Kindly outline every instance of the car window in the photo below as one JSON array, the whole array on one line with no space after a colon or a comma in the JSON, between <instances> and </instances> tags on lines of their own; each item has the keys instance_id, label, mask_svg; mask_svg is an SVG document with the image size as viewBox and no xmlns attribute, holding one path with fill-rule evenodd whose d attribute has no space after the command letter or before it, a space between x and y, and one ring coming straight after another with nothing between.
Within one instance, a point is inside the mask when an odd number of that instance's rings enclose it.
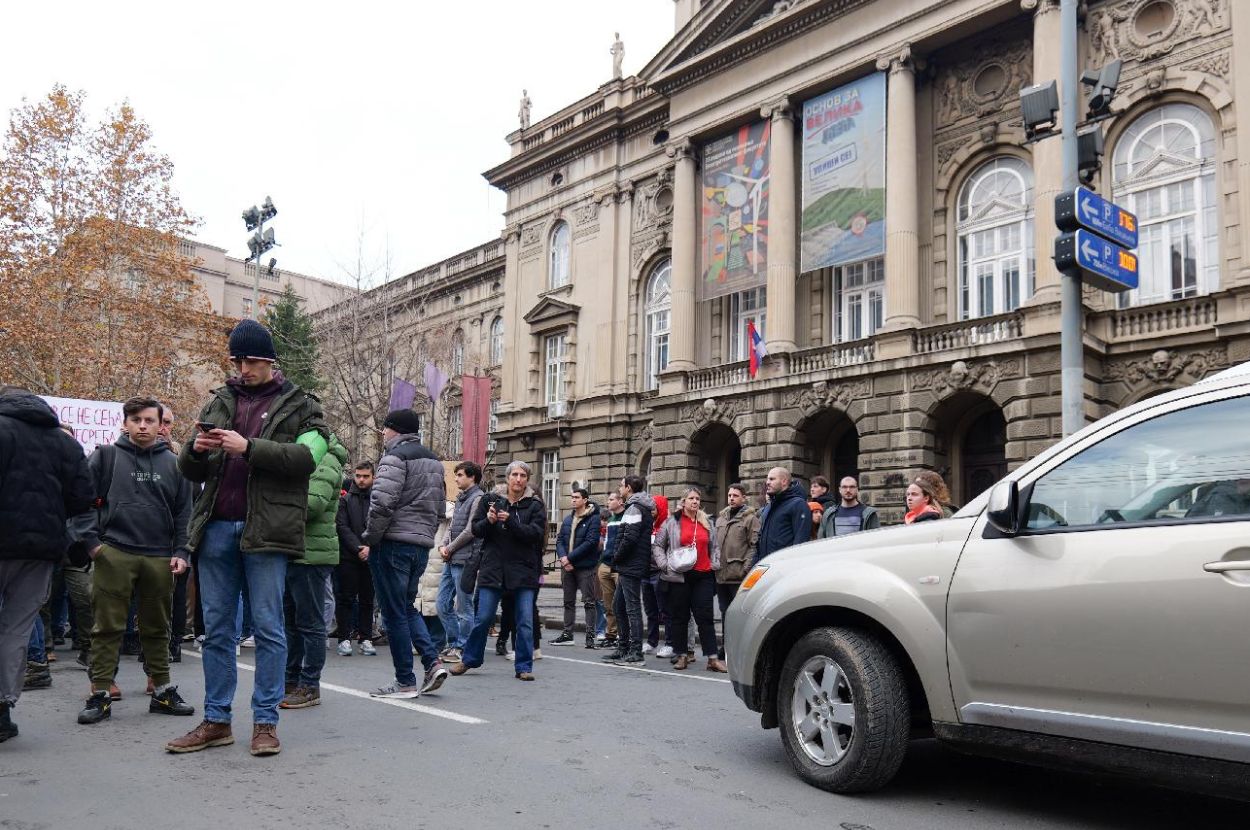
<instances>
[{"instance_id":1,"label":"car window","mask_svg":"<svg viewBox=\"0 0 1250 830\"><path fill-rule=\"evenodd\" d=\"M1063 527L1081 527L1128 522L1164 522L1250 515L1250 398L1240 397L1174 411L1123 430L1061 464L1035 482L1028 500L1026 528L1036 530Z\"/></svg>"}]
</instances>

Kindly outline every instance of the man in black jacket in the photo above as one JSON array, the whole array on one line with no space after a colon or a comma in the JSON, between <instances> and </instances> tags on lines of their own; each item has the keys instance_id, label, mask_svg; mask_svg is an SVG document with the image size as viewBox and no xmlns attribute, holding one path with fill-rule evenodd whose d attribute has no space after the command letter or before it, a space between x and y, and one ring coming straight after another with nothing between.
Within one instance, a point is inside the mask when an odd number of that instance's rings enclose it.
<instances>
[{"instance_id":1,"label":"man in black jacket","mask_svg":"<svg viewBox=\"0 0 1250 830\"><path fill-rule=\"evenodd\" d=\"M651 561L653 518L656 505L654 498L646 491L646 480L640 476L630 475L623 479L619 488L619 493L626 506L622 519L612 569L618 576L615 606L619 634L618 647L613 653L602 659L606 662L634 665L644 662L642 654L643 630L641 595L641 582L648 574Z\"/></svg>"},{"instance_id":2,"label":"man in black jacket","mask_svg":"<svg viewBox=\"0 0 1250 830\"><path fill-rule=\"evenodd\" d=\"M366 526L374 474L373 463L367 461L356 464L350 489L341 498L336 520L336 527L339 540L340 557L337 569L339 589L336 595L336 614L340 656L350 656L353 652L351 640L353 603L358 604L359 620L356 626L357 638L361 655L372 656L377 654L372 639L374 595L372 578L367 560L367 549L362 539Z\"/></svg>"},{"instance_id":3,"label":"man in black jacket","mask_svg":"<svg viewBox=\"0 0 1250 830\"><path fill-rule=\"evenodd\" d=\"M177 468L177 459L160 435L162 407L154 398L134 397L122 404L126 430L114 445L97 448L88 463L94 481L101 482L95 515L83 540L94 563L93 590L94 623L90 659L91 693L78 717L79 724L95 724L111 716L110 687L116 672L132 594L138 589L138 622L144 650L146 668L155 686L149 712L185 716L195 713L170 682L169 649L174 577L186 572L188 526L191 513L191 488Z\"/></svg>"},{"instance_id":4,"label":"man in black jacket","mask_svg":"<svg viewBox=\"0 0 1250 830\"><path fill-rule=\"evenodd\" d=\"M563 522L556 541L556 555L561 568L564 613L562 634L549 642L553 645L572 645L574 641L575 607L576 593L581 590L585 612L585 647L591 649L595 647L594 638L597 625L597 571L601 521L598 508L590 499L588 490L580 487L574 489L571 496L572 509Z\"/></svg>"},{"instance_id":5,"label":"man in black jacket","mask_svg":"<svg viewBox=\"0 0 1250 830\"><path fill-rule=\"evenodd\" d=\"M0 534L0 743L19 734L10 714L20 695L25 675L27 643L38 611L48 596L53 569L68 549L67 518L89 511L96 495L80 445L60 430L56 415L42 399L23 390L8 387L0 391L0 525L4 532Z\"/></svg>"}]
</instances>

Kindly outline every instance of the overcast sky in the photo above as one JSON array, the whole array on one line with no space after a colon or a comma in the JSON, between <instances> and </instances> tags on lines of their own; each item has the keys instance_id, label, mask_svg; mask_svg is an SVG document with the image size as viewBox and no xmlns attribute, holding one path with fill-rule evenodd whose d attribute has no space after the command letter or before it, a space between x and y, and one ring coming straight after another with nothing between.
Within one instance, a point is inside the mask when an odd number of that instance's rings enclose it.
<instances>
[{"instance_id":1,"label":"overcast sky","mask_svg":"<svg viewBox=\"0 0 1250 830\"><path fill-rule=\"evenodd\" d=\"M274 223L279 267L347 282L362 246L366 262L380 264L389 248L392 272L397 277L499 236L505 195L489 186L480 174L509 157L505 135L516 128L521 88L529 88L535 122L586 95L611 78L612 33L619 30L626 47L624 74L636 74L673 34L673 0L477 0L473 2L219 2L207 4L97 2L6 3L4 15L8 36L0 53L0 100L7 129L8 112L24 99L39 99L57 82L86 91L93 122L108 107L126 99L152 127L156 146L175 161L176 185L187 209L203 221L197 237L241 257L248 254L241 210L271 194L280 213Z\"/></svg>"}]
</instances>

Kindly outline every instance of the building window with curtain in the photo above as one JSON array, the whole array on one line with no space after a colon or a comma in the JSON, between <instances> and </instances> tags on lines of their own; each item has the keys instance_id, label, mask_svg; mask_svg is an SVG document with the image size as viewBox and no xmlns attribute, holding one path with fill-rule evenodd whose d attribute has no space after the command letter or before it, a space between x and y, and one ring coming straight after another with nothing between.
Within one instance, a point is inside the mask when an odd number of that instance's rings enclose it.
<instances>
[{"instance_id":1,"label":"building window with curtain","mask_svg":"<svg viewBox=\"0 0 1250 830\"><path fill-rule=\"evenodd\" d=\"M565 401L564 385L565 377L566 343L567 339L565 332L546 336L544 345L545 359L544 387L545 393L544 402L549 405Z\"/></svg>"},{"instance_id":2,"label":"building window with curtain","mask_svg":"<svg viewBox=\"0 0 1250 830\"><path fill-rule=\"evenodd\" d=\"M548 524L559 524L561 520L559 499L560 489L561 465L560 453L557 449L543 451L541 455L541 494L548 511Z\"/></svg>"},{"instance_id":3,"label":"building window with curtain","mask_svg":"<svg viewBox=\"0 0 1250 830\"><path fill-rule=\"evenodd\" d=\"M489 354L490 364L493 366L502 364L504 345L504 322L502 317L496 317L492 322L489 331Z\"/></svg>"},{"instance_id":4,"label":"building window with curtain","mask_svg":"<svg viewBox=\"0 0 1250 830\"><path fill-rule=\"evenodd\" d=\"M835 269L834 276L835 285L834 300L835 339L839 342L852 341L871 336L884 325L884 259L879 257L861 262L848 264Z\"/></svg>"},{"instance_id":5,"label":"building window with curtain","mask_svg":"<svg viewBox=\"0 0 1250 830\"><path fill-rule=\"evenodd\" d=\"M1175 300L1213 292L1219 288L1219 266L1217 201L1215 191L1215 132L1210 117L1202 110L1190 104L1173 103L1154 109L1137 118L1116 142L1113 155L1113 201L1137 215L1139 234L1139 289L1117 295L1120 307Z\"/></svg>"},{"instance_id":6,"label":"building window with curtain","mask_svg":"<svg viewBox=\"0 0 1250 830\"><path fill-rule=\"evenodd\" d=\"M549 288L557 288L566 285L570 282L571 236L569 225L565 222L559 222L552 231L550 242L549 275Z\"/></svg>"},{"instance_id":7,"label":"building window with curtain","mask_svg":"<svg viewBox=\"0 0 1250 830\"><path fill-rule=\"evenodd\" d=\"M448 428L447 453L453 456L457 456L462 452L463 430L463 410L461 406L453 406L448 408Z\"/></svg>"},{"instance_id":8,"label":"building window with curtain","mask_svg":"<svg viewBox=\"0 0 1250 830\"><path fill-rule=\"evenodd\" d=\"M1033 233L1032 224L1033 180L1030 166L1019 158L1004 156L993 159L977 168L964 184L959 195L956 230L959 262L957 294L958 318L963 320L1013 311L1032 295L1033 275Z\"/></svg>"},{"instance_id":9,"label":"building window with curtain","mask_svg":"<svg viewBox=\"0 0 1250 830\"><path fill-rule=\"evenodd\" d=\"M451 355L451 368L453 376L463 375L465 362L465 338L462 330L457 329L452 338Z\"/></svg>"},{"instance_id":10,"label":"building window with curtain","mask_svg":"<svg viewBox=\"0 0 1250 830\"><path fill-rule=\"evenodd\" d=\"M763 286L730 295L729 300L730 309L729 326L730 362L747 360L749 356L749 344L747 340L747 323L753 322L762 339L765 337L766 311L766 290Z\"/></svg>"},{"instance_id":11,"label":"building window with curtain","mask_svg":"<svg viewBox=\"0 0 1250 830\"><path fill-rule=\"evenodd\" d=\"M671 260L666 259L654 269L647 283L645 295L645 329L646 390L658 389L658 375L667 369L669 361L669 342L671 318Z\"/></svg>"}]
</instances>

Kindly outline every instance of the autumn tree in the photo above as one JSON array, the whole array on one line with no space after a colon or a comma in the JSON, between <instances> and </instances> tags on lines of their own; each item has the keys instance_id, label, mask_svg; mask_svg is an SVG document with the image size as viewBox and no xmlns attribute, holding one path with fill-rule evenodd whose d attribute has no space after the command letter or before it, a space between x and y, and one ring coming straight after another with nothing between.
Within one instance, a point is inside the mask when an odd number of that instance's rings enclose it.
<instances>
[{"instance_id":1,"label":"autumn tree","mask_svg":"<svg viewBox=\"0 0 1250 830\"><path fill-rule=\"evenodd\" d=\"M208 384L221 380L228 322L213 314L207 297L190 270L195 261L180 248L180 239L195 227L172 186L173 162L153 147L151 130L126 102L110 110L97 125L88 124L84 93L57 85L41 100L14 108L0 154L0 381L21 385L39 394L116 401L140 393L156 395L186 413L200 403Z\"/></svg>"},{"instance_id":2,"label":"autumn tree","mask_svg":"<svg viewBox=\"0 0 1250 830\"><path fill-rule=\"evenodd\" d=\"M319 348L314 335L312 318L303 308L303 298L298 295L291 284L287 283L281 296L267 307L262 322L271 331L279 365L286 377L308 391L319 392L325 385L318 373Z\"/></svg>"}]
</instances>

